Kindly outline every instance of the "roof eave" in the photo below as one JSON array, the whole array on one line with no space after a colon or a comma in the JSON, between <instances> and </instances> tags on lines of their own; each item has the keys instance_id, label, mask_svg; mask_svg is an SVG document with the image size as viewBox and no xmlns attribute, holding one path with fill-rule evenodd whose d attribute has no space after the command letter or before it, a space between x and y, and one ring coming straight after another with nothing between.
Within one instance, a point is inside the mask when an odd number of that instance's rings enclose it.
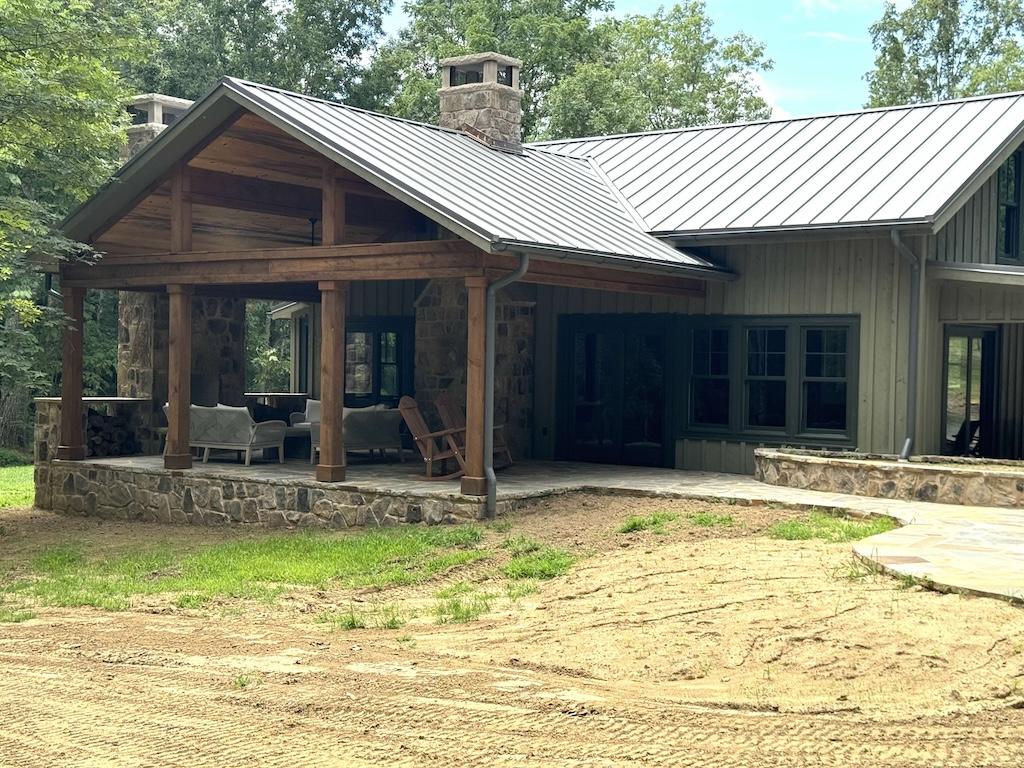
<instances>
[{"instance_id":1,"label":"roof eave","mask_svg":"<svg viewBox=\"0 0 1024 768\"><path fill-rule=\"evenodd\" d=\"M831 224L803 226L738 228L707 230L654 231L649 234L661 239L683 244L719 243L737 239L773 239L777 240L794 239L815 239L859 236L864 237L877 236L881 233L894 229L910 234L931 234L933 223L931 218L914 219L878 222L861 222L846 224Z\"/></svg>"}]
</instances>

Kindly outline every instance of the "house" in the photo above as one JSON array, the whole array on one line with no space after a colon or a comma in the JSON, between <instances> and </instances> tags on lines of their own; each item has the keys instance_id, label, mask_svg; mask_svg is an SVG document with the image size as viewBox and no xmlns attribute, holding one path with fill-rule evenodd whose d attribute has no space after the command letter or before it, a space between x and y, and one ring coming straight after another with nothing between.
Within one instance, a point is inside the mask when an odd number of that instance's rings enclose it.
<instances>
[{"instance_id":1,"label":"house","mask_svg":"<svg viewBox=\"0 0 1024 768\"><path fill-rule=\"evenodd\" d=\"M293 327L292 390L323 401L323 447L315 477L325 483L345 480L342 405L393 404L404 394L414 395L426 411L442 391L464 398L467 416L465 496L486 494L485 425L492 405L516 456L750 473L757 446L788 445L898 454L965 454L1024 459L1024 255L1020 241L1024 93L811 117L521 145L517 59L488 53L442 61L441 126L414 123L228 77L181 115L65 222L65 232L105 253L96 264L62 263L59 270L67 314L80 320L83 290L123 290L119 394L151 405L136 421L152 425L148 411L169 402L166 468L190 468L188 405L200 391L208 401L240 402L244 396L240 310L246 298L275 298ZM66 331L59 457L82 460L80 328ZM494 382L487 372L488 340L494 347Z\"/></svg>"}]
</instances>

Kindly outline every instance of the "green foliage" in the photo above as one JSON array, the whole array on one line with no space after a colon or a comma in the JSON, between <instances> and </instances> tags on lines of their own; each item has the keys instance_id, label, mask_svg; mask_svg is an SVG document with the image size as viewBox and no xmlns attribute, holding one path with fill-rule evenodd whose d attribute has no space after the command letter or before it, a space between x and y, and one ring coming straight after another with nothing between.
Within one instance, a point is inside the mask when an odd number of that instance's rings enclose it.
<instances>
[{"instance_id":1,"label":"green foliage","mask_svg":"<svg viewBox=\"0 0 1024 768\"><path fill-rule=\"evenodd\" d=\"M523 535L507 537L501 544L502 548L506 549L512 556L516 556L535 552L541 549L542 545L535 540Z\"/></svg>"},{"instance_id":2,"label":"green foliage","mask_svg":"<svg viewBox=\"0 0 1024 768\"><path fill-rule=\"evenodd\" d=\"M359 79L362 58L380 36L383 15L390 7L390 0L244 0L238 3L221 0L166 0L151 6L146 22L150 33L158 42L157 54L145 62L133 62L126 68L128 77L140 90L160 92L197 100L223 76L231 75L327 98L347 99L351 84Z\"/></svg>"},{"instance_id":3,"label":"green foliage","mask_svg":"<svg viewBox=\"0 0 1024 768\"><path fill-rule=\"evenodd\" d=\"M222 596L272 602L289 586L335 584L352 588L415 584L461 565L487 557L487 551L473 548L483 536L476 526L456 526L443 529L410 527L370 531L352 535L317 532L230 540L185 553L169 545L140 548L94 557L76 547L56 547L43 551L33 560L28 576L6 586L5 591L49 606L92 606L107 610L128 610L135 595L172 593L179 607L196 608ZM388 624L394 623L395 616L381 619Z\"/></svg>"},{"instance_id":4,"label":"green foliage","mask_svg":"<svg viewBox=\"0 0 1024 768\"><path fill-rule=\"evenodd\" d=\"M1021 45L1021 36L1024 31L1024 13L1016 0L915 0L901 8L888 1L881 17L870 29L876 55L874 69L865 76L869 84L869 106L884 106L1024 89L1024 50Z\"/></svg>"},{"instance_id":5,"label":"green foliage","mask_svg":"<svg viewBox=\"0 0 1024 768\"><path fill-rule=\"evenodd\" d=\"M263 681L262 677L257 674L239 674L232 681L233 687L239 690L245 690L260 685Z\"/></svg>"},{"instance_id":6,"label":"green foliage","mask_svg":"<svg viewBox=\"0 0 1024 768\"><path fill-rule=\"evenodd\" d=\"M32 464L32 458L25 454L6 448L0 448L0 468L7 467L23 466Z\"/></svg>"},{"instance_id":7,"label":"green foliage","mask_svg":"<svg viewBox=\"0 0 1024 768\"><path fill-rule=\"evenodd\" d=\"M541 549L525 554L517 555L504 565L503 572L509 579L529 579L548 580L564 574L571 568L575 561L572 555L563 550L550 547L542 547Z\"/></svg>"},{"instance_id":8,"label":"green foliage","mask_svg":"<svg viewBox=\"0 0 1024 768\"><path fill-rule=\"evenodd\" d=\"M290 325L286 320L272 321L269 313L274 303L260 300L248 300L246 304L246 350L247 360L246 381L249 391L290 391L291 354Z\"/></svg>"},{"instance_id":9,"label":"green foliage","mask_svg":"<svg viewBox=\"0 0 1024 768\"><path fill-rule=\"evenodd\" d=\"M573 73L559 81L548 93L549 120L545 133L550 138L595 135L663 129L770 117L771 109L760 95L756 74L773 67L761 43L741 33L722 39L712 34L713 23L702 0L691 0L667 10L660 8L650 16L635 15L601 22L594 31L604 44L599 60L581 63Z\"/></svg>"},{"instance_id":10,"label":"green foliage","mask_svg":"<svg viewBox=\"0 0 1024 768\"><path fill-rule=\"evenodd\" d=\"M822 540L832 543L837 543L854 541L891 530L897 526L890 518L876 518L864 520L844 518L822 512L816 511L801 519L783 521L773 524L766 533L771 538L785 540Z\"/></svg>"},{"instance_id":11,"label":"green foliage","mask_svg":"<svg viewBox=\"0 0 1024 768\"><path fill-rule=\"evenodd\" d=\"M632 533L647 530L651 530L657 533L665 533L665 524L677 519L678 515L674 513L665 511L658 511L646 516L640 516L634 515L629 517L617 528L617 532L622 533Z\"/></svg>"},{"instance_id":12,"label":"green foliage","mask_svg":"<svg viewBox=\"0 0 1024 768\"><path fill-rule=\"evenodd\" d=\"M32 465L23 465L19 466L0 466L0 509L28 507L32 506L34 498L33 469Z\"/></svg>"},{"instance_id":13,"label":"green foliage","mask_svg":"<svg viewBox=\"0 0 1024 768\"><path fill-rule=\"evenodd\" d=\"M437 624L465 623L476 619L490 610L493 596L487 593L472 592L472 593L439 598L433 609Z\"/></svg>"},{"instance_id":14,"label":"green foliage","mask_svg":"<svg viewBox=\"0 0 1024 768\"><path fill-rule=\"evenodd\" d=\"M731 527L734 523L733 517L729 515L724 515L707 512L692 513L689 517L690 522L696 526L713 528L718 527Z\"/></svg>"}]
</instances>

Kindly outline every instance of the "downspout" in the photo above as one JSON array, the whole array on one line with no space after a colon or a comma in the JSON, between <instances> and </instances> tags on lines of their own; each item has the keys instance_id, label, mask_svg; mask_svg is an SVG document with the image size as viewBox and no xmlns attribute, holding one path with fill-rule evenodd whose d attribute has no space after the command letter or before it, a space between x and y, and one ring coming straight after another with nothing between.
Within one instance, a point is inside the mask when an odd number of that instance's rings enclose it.
<instances>
[{"instance_id":1,"label":"downspout","mask_svg":"<svg viewBox=\"0 0 1024 768\"><path fill-rule=\"evenodd\" d=\"M496 477L493 464L494 444L494 395L496 332L496 295L499 290L521 279L526 273L529 266L529 255L524 252L519 252L519 265L515 271L489 284L486 290L485 323L485 383L484 422L484 469L487 493L486 500L486 516L493 519L496 515Z\"/></svg>"},{"instance_id":2,"label":"downspout","mask_svg":"<svg viewBox=\"0 0 1024 768\"><path fill-rule=\"evenodd\" d=\"M899 455L901 462L909 459L913 449L916 432L920 321L921 293L923 266L922 259L911 250L902 240L898 230L891 229L891 238L898 254L907 259L911 268L911 293L907 383L907 422L906 436Z\"/></svg>"}]
</instances>

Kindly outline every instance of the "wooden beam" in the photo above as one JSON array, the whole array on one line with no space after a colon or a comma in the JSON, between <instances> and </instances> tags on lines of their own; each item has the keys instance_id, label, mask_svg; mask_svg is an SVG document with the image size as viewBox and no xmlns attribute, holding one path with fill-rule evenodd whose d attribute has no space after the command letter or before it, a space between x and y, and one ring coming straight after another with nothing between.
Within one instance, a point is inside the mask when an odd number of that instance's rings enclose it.
<instances>
[{"instance_id":1,"label":"wooden beam","mask_svg":"<svg viewBox=\"0 0 1024 768\"><path fill-rule=\"evenodd\" d=\"M466 403L465 472L461 482L462 493L470 495L486 495L487 487L484 469L485 373L486 293L488 282L485 277L470 277L465 280L468 295L467 316Z\"/></svg>"},{"instance_id":2,"label":"wooden beam","mask_svg":"<svg viewBox=\"0 0 1024 768\"><path fill-rule=\"evenodd\" d=\"M322 235L321 241L324 246L339 245L345 240L346 208L345 191L339 186L334 163L329 162L324 165L323 171L321 192L322 202L321 221Z\"/></svg>"},{"instance_id":3,"label":"wooden beam","mask_svg":"<svg viewBox=\"0 0 1024 768\"><path fill-rule=\"evenodd\" d=\"M168 384L168 427L163 465L168 469L189 469L192 465L190 442L192 299L192 290L189 286L171 285L167 288L169 295Z\"/></svg>"},{"instance_id":4,"label":"wooden beam","mask_svg":"<svg viewBox=\"0 0 1024 768\"><path fill-rule=\"evenodd\" d=\"M66 324L63 330L63 346L60 438L57 450L57 459L76 461L83 460L86 454L83 425L82 396L84 289L62 285Z\"/></svg>"},{"instance_id":5,"label":"wooden beam","mask_svg":"<svg viewBox=\"0 0 1024 768\"><path fill-rule=\"evenodd\" d=\"M345 326L347 283L340 281L326 281L319 284L322 296L321 321L321 395L320 460L316 470L316 480L323 482L339 482L345 479L346 458L343 431L343 412L345 381L345 353L346 341Z\"/></svg>"},{"instance_id":6,"label":"wooden beam","mask_svg":"<svg viewBox=\"0 0 1024 768\"><path fill-rule=\"evenodd\" d=\"M172 173L170 219L170 231L171 235L170 252L175 253L190 252L192 248L192 236L193 232L192 221L191 177L187 167L184 163L178 163Z\"/></svg>"}]
</instances>

